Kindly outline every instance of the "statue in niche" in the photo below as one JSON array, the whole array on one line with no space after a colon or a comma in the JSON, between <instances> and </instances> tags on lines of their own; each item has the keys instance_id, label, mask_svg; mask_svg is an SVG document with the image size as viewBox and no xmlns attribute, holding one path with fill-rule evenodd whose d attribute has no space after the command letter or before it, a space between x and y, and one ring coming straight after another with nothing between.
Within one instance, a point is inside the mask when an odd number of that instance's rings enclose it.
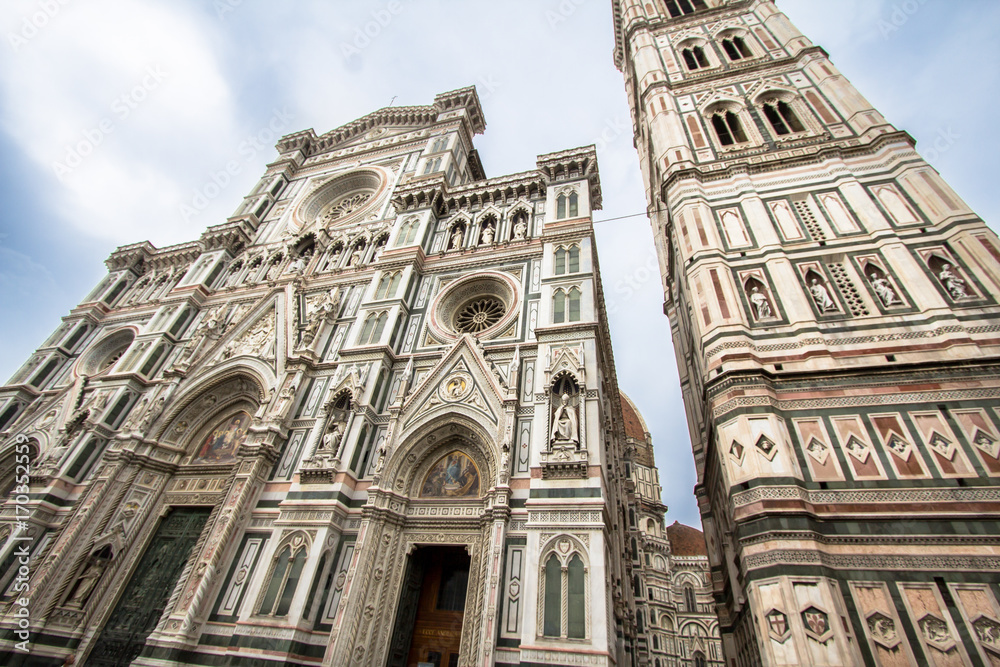
<instances>
[{"instance_id":1,"label":"statue in niche","mask_svg":"<svg viewBox=\"0 0 1000 667\"><path fill-rule=\"evenodd\" d=\"M756 285L751 287L749 299L754 308L755 316L757 320L769 319L774 317L769 301L764 293L762 293Z\"/></svg>"},{"instance_id":2,"label":"statue in niche","mask_svg":"<svg viewBox=\"0 0 1000 667\"><path fill-rule=\"evenodd\" d=\"M273 259L265 277L266 280L273 280L277 278L283 258L280 254Z\"/></svg>"},{"instance_id":3,"label":"statue in niche","mask_svg":"<svg viewBox=\"0 0 1000 667\"><path fill-rule=\"evenodd\" d=\"M568 393L563 393L561 397L560 402L553 415L551 441L553 445L564 444L572 444L579 446L578 416L575 407L570 404L570 397Z\"/></svg>"},{"instance_id":4,"label":"statue in niche","mask_svg":"<svg viewBox=\"0 0 1000 667\"><path fill-rule=\"evenodd\" d=\"M211 311L199 325L188 342L181 357L181 362L187 362L194 361L206 345L219 339L225 331L226 326L224 318L220 316L220 310L216 309Z\"/></svg>"},{"instance_id":5,"label":"statue in niche","mask_svg":"<svg viewBox=\"0 0 1000 667\"><path fill-rule=\"evenodd\" d=\"M487 224L483 229L481 233L481 238L480 245L490 245L494 242L495 233L494 228L492 224Z\"/></svg>"},{"instance_id":6,"label":"statue in niche","mask_svg":"<svg viewBox=\"0 0 1000 667\"><path fill-rule=\"evenodd\" d=\"M290 263L285 273L302 274L305 270L309 260L311 257L311 251L306 251L296 257L294 261Z\"/></svg>"},{"instance_id":7,"label":"statue in niche","mask_svg":"<svg viewBox=\"0 0 1000 667\"><path fill-rule=\"evenodd\" d=\"M878 296L885 306L892 306L901 302L888 280L884 277L875 272L870 272L869 277L870 283Z\"/></svg>"},{"instance_id":8,"label":"statue in niche","mask_svg":"<svg viewBox=\"0 0 1000 667\"><path fill-rule=\"evenodd\" d=\"M105 571L110 560L110 551L106 547L99 553L90 558L85 569L77 580L75 587L66 604L68 606L82 608L85 604Z\"/></svg>"},{"instance_id":9,"label":"statue in niche","mask_svg":"<svg viewBox=\"0 0 1000 667\"><path fill-rule=\"evenodd\" d=\"M450 250L456 250L461 249L463 243L464 235L463 229L461 226L457 226L453 229L450 241Z\"/></svg>"},{"instance_id":10,"label":"statue in niche","mask_svg":"<svg viewBox=\"0 0 1000 667\"><path fill-rule=\"evenodd\" d=\"M254 280L256 274L262 262L259 257L251 263L247 272L244 276L243 281L244 284L251 284Z\"/></svg>"},{"instance_id":11,"label":"statue in niche","mask_svg":"<svg viewBox=\"0 0 1000 667\"><path fill-rule=\"evenodd\" d=\"M145 414L139 424L139 430L145 432L152 424L162 411L165 403L165 397L160 397L152 407Z\"/></svg>"},{"instance_id":12,"label":"statue in niche","mask_svg":"<svg viewBox=\"0 0 1000 667\"><path fill-rule=\"evenodd\" d=\"M239 277L243 264L241 261L236 261L229 267L229 274L227 277L225 285L228 287L236 286L239 281Z\"/></svg>"},{"instance_id":13,"label":"statue in niche","mask_svg":"<svg viewBox=\"0 0 1000 667\"><path fill-rule=\"evenodd\" d=\"M321 439L320 451L331 453L336 452L340 442L343 438L346 422L339 420L332 420L326 432Z\"/></svg>"},{"instance_id":14,"label":"statue in niche","mask_svg":"<svg viewBox=\"0 0 1000 667\"><path fill-rule=\"evenodd\" d=\"M350 256L347 263L347 267L356 267L361 265L363 257L363 245L357 245L354 250Z\"/></svg>"},{"instance_id":15,"label":"statue in niche","mask_svg":"<svg viewBox=\"0 0 1000 667\"><path fill-rule=\"evenodd\" d=\"M827 288L818 278L814 277L810 280L809 290L818 308L823 312L833 311L837 310L837 306L831 297Z\"/></svg>"},{"instance_id":16,"label":"statue in niche","mask_svg":"<svg viewBox=\"0 0 1000 667\"><path fill-rule=\"evenodd\" d=\"M515 222L513 228L513 240L518 241L526 239L527 225L523 216L519 216Z\"/></svg>"},{"instance_id":17,"label":"statue in niche","mask_svg":"<svg viewBox=\"0 0 1000 667\"><path fill-rule=\"evenodd\" d=\"M967 290L965 281L953 272L951 263L944 263L938 277L954 300L969 298L971 297Z\"/></svg>"}]
</instances>

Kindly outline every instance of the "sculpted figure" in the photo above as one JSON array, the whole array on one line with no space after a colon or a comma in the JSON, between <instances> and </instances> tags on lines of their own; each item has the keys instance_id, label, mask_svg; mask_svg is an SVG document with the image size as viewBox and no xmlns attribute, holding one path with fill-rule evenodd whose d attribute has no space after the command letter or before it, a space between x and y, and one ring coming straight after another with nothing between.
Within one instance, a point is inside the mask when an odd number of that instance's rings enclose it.
<instances>
[{"instance_id":1,"label":"sculpted figure","mask_svg":"<svg viewBox=\"0 0 1000 667\"><path fill-rule=\"evenodd\" d=\"M899 302L899 299L889 282L884 278L873 272L869 276L870 281L876 293L885 306L890 306Z\"/></svg>"},{"instance_id":2,"label":"sculpted figure","mask_svg":"<svg viewBox=\"0 0 1000 667\"><path fill-rule=\"evenodd\" d=\"M553 424L551 438L552 444L559 444L570 443L579 445L578 421L578 416L575 408L569 404L569 395L564 393L561 398L561 403L557 408L553 416Z\"/></svg>"},{"instance_id":3,"label":"sculpted figure","mask_svg":"<svg viewBox=\"0 0 1000 667\"><path fill-rule=\"evenodd\" d=\"M524 240L526 237L527 225L523 218L518 218L514 225L513 230L513 240Z\"/></svg>"},{"instance_id":4,"label":"sculpted figure","mask_svg":"<svg viewBox=\"0 0 1000 667\"><path fill-rule=\"evenodd\" d=\"M85 571L81 574L76 587L71 597L67 602L68 606L82 607L86 602L94 588L103 574L105 567L104 559L95 558L88 565Z\"/></svg>"},{"instance_id":5,"label":"sculpted figure","mask_svg":"<svg viewBox=\"0 0 1000 667\"><path fill-rule=\"evenodd\" d=\"M483 228L481 235L481 240L480 245L492 245L495 235L495 233L493 225L488 225Z\"/></svg>"},{"instance_id":6,"label":"sculpted figure","mask_svg":"<svg viewBox=\"0 0 1000 667\"><path fill-rule=\"evenodd\" d=\"M969 298L970 296L967 290L965 281L956 275L952 270L951 264L946 263L939 274L939 278L945 287L954 299L960 299Z\"/></svg>"},{"instance_id":7,"label":"sculpted figure","mask_svg":"<svg viewBox=\"0 0 1000 667\"><path fill-rule=\"evenodd\" d=\"M460 249L462 246L464 236L463 231L461 227L457 227L453 230L450 242L450 249L455 250Z\"/></svg>"},{"instance_id":8,"label":"sculpted figure","mask_svg":"<svg viewBox=\"0 0 1000 667\"><path fill-rule=\"evenodd\" d=\"M343 421L332 421L326 432L323 436L321 442L320 450L326 452L334 452L336 451L343 436L344 429L346 425Z\"/></svg>"},{"instance_id":9,"label":"sculpted figure","mask_svg":"<svg viewBox=\"0 0 1000 667\"><path fill-rule=\"evenodd\" d=\"M813 278L809 289L817 305L821 311L831 311L837 309L835 302L832 299L825 285L821 284L818 279Z\"/></svg>"},{"instance_id":10,"label":"sculpted figure","mask_svg":"<svg viewBox=\"0 0 1000 667\"><path fill-rule=\"evenodd\" d=\"M750 300L755 310L757 320L767 319L773 317L772 311L767 297L759 291L758 287L754 286L751 289Z\"/></svg>"},{"instance_id":11,"label":"sculpted figure","mask_svg":"<svg viewBox=\"0 0 1000 667\"><path fill-rule=\"evenodd\" d=\"M268 269L266 276L266 280L274 280L278 275L281 263L281 258L275 258Z\"/></svg>"},{"instance_id":12,"label":"sculpted figure","mask_svg":"<svg viewBox=\"0 0 1000 667\"><path fill-rule=\"evenodd\" d=\"M237 285L239 281L240 272L243 267L242 262L237 261L232 264L229 269L229 274L227 277L225 285L229 287Z\"/></svg>"},{"instance_id":13,"label":"sculpted figure","mask_svg":"<svg viewBox=\"0 0 1000 667\"><path fill-rule=\"evenodd\" d=\"M286 270L286 273L300 274L305 270L309 257L308 253L304 253L296 257L294 261L290 264Z\"/></svg>"},{"instance_id":14,"label":"sculpted figure","mask_svg":"<svg viewBox=\"0 0 1000 667\"><path fill-rule=\"evenodd\" d=\"M363 256L363 250L361 246L357 246L348 259L347 266L352 267L358 266L361 264Z\"/></svg>"}]
</instances>

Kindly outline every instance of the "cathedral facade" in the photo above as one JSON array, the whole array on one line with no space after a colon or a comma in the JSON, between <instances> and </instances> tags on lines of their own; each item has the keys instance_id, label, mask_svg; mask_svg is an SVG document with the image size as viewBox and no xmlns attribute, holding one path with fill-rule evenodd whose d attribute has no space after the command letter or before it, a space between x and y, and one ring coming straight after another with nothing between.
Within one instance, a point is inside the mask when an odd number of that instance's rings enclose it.
<instances>
[{"instance_id":1,"label":"cathedral facade","mask_svg":"<svg viewBox=\"0 0 1000 667\"><path fill-rule=\"evenodd\" d=\"M915 149L914 139L888 122L770 0L615 0L616 63L625 76L661 270L698 476L697 488L725 654L731 665L1000 665L1000 306L1000 241Z\"/></svg>"},{"instance_id":2,"label":"cathedral facade","mask_svg":"<svg viewBox=\"0 0 1000 667\"><path fill-rule=\"evenodd\" d=\"M6 665L379 665L653 665L641 648L635 596L642 588L636 514L643 512L629 479L630 463L595 250L592 214L602 203L594 147L539 156L534 170L488 180L472 141L486 125L474 88L439 95L430 106L385 108L318 137L311 129L281 138L276 158L233 216L189 243L159 249L146 242L121 247L106 261L110 272L0 391L1 482L10 495L2 514L0 662ZM657 527L643 526L663 540L662 505Z\"/></svg>"}]
</instances>

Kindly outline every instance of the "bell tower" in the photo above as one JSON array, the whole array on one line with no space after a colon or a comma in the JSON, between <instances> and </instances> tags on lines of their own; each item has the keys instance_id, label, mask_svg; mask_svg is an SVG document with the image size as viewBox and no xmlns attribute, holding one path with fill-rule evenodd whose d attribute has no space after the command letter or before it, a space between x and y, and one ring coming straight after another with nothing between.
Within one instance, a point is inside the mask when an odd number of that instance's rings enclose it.
<instances>
[{"instance_id":1,"label":"bell tower","mask_svg":"<svg viewBox=\"0 0 1000 667\"><path fill-rule=\"evenodd\" d=\"M615 0L616 63L624 74L647 195L698 475L697 488L728 665L1000 664L1000 529L1000 306L1000 241L916 150L913 137L891 125L770 0Z\"/></svg>"}]
</instances>

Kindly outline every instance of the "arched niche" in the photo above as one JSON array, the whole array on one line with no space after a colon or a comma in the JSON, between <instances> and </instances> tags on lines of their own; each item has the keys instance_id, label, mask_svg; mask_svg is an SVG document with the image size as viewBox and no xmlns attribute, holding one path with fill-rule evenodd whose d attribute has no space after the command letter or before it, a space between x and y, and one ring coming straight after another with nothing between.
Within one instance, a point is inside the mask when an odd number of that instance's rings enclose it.
<instances>
[{"instance_id":1,"label":"arched niche","mask_svg":"<svg viewBox=\"0 0 1000 667\"><path fill-rule=\"evenodd\" d=\"M380 486L406 495L412 499L433 500L439 501L449 499L478 502L496 486L499 472L498 449L492 439L480 425L459 417L449 416L434 421L418 431L401 440L402 444L387 458ZM473 467L478 477L478 493L473 494L439 495L424 493L424 485L438 467L450 465L449 457L457 454L469 460L459 459L460 467L459 473L467 472Z\"/></svg>"},{"instance_id":2,"label":"arched niche","mask_svg":"<svg viewBox=\"0 0 1000 667\"><path fill-rule=\"evenodd\" d=\"M238 369L205 380L181 396L175 407L164 421L167 425L160 435L160 441L185 450L185 462L191 462L197 458L198 452L204 445L207 436L241 412L248 414L247 426L264 401L265 394L262 380L245 369Z\"/></svg>"}]
</instances>

